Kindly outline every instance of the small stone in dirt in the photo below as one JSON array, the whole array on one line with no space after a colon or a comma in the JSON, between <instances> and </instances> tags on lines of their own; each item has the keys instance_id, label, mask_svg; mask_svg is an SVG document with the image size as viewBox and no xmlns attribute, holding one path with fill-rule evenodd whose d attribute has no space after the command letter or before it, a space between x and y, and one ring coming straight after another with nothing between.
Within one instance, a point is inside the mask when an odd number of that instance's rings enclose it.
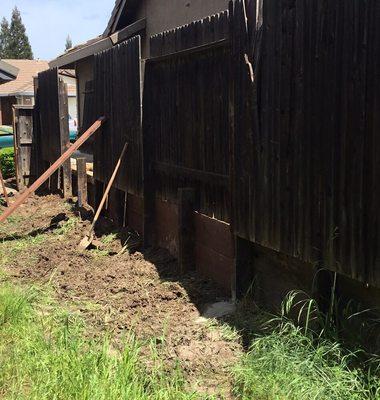
<instances>
[{"instance_id":1,"label":"small stone in dirt","mask_svg":"<svg viewBox=\"0 0 380 400\"><path fill-rule=\"evenodd\" d=\"M222 301L224 302L220 302L209 305L206 309L202 316L206 318L221 318L235 313L236 307L235 303L226 301Z\"/></svg>"}]
</instances>

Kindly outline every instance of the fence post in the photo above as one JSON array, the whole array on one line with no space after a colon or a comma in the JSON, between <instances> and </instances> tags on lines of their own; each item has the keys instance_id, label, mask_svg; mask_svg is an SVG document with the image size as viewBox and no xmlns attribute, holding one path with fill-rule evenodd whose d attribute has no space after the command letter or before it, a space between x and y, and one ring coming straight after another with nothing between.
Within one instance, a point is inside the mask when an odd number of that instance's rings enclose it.
<instances>
[{"instance_id":1,"label":"fence post","mask_svg":"<svg viewBox=\"0 0 380 400\"><path fill-rule=\"evenodd\" d=\"M33 115L33 127L35 143L33 155L35 159L34 162L34 166L36 174L36 177L40 176L43 172L43 164L41 148L41 124L40 120L39 97L39 80L38 76L33 78L34 90L34 95L35 103ZM46 189L46 183L42 188Z\"/></svg>"},{"instance_id":2,"label":"fence post","mask_svg":"<svg viewBox=\"0 0 380 400\"><path fill-rule=\"evenodd\" d=\"M82 207L86 205L88 202L87 181L86 160L85 158L78 158L77 161L77 174L78 196L78 207Z\"/></svg>"},{"instance_id":3,"label":"fence post","mask_svg":"<svg viewBox=\"0 0 380 400\"><path fill-rule=\"evenodd\" d=\"M20 157L19 144L20 131L19 112L18 108L13 107L13 120L14 142L14 151L15 151L14 155L16 175L17 188L19 192L25 191L25 185L23 177L22 162L22 158Z\"/></svg>"},{"instance_id":4,"label":"fence post","mask_svg":"<svg viewBox=\"0 0 380 400\"><path fill-rule=\"evenodd\" d=\"M68 148L70 144L69 133L69 121L67 89L67 85L59 78L59 119L61 146L61 154L63 154ZM63 174L63 183L62 188L64 197L68 198L72 197L72 180L71 163L70 159L64 163L62 167Z\"/></svg>"}]
</instances>

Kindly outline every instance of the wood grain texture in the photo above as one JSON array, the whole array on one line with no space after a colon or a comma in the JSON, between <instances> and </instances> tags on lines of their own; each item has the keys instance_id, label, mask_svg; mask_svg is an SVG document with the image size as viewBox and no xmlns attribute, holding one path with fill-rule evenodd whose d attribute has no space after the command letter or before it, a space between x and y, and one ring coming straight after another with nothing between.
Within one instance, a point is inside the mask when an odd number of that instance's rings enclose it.
<instances>
[{"instance_id":1,"label":"wood grain texture","mask_svg":"<svg viewBox=\"0 0 380 400\"><path fill-rule=\"evenodd\" d=\"M145 190L145 197L151 197L154 191L159 199L178 203L178 188L192 187L195 191L195 209L209 216L225 221L230 221L229 192L229 145L229 24L228 13L226 12L151 37L151 60L147 60L145 71L143 124L144 128L144 162L147 182L151 182ZM154 204L149 199L145 199L147 204Z\"/></svg>"},{"instance_id":2,"label":"wood grain texture","mask_svg":"<svg viewBox=\"0 0 380 400\"><path fill-rule=\"evenodd\" d=\"M88 185L87 178L86 163L86 159L84 158L77 158L76 162L77 166L77 183L78 203L78 207L83 207L88 204Z\"/></svg>"},{"instance_id":3,"label":"wood grain texture","mask_svg":"<svg viewBox=\"0 0 380 400\"><path fill-rule=\"evenodd\" d=\"M114 166L125 143L129 143L128 157L124 159L114 185L117 189L137 195L142 193L142 146L141 123L140 68L141 38L137 36L110 49L95 55L94 68L94 79L93 84L87 87L90 92L92 85L93 89L88 102L88 107L93 107L95 114L107 116L107 122L102 129L104 133L95 137L93 145L94 155L94 178L99 181L107 182L111 176Z\"/></svg>"},{"instance_id":4,"label":"wood grain texture","mask_svg":"<svg viewBox=\"0 0 380 400\"><path fill-rule=\"evenodd\" d=\"M354 1L285 0L276 2L263 2L261 18L254 12L261 9L256 0L244 2L237 1L232 9L233 26L234 82L235 86L233 144L233 225L235 233L243 238L304 261L315 263L372 285L380 285L380 250L378 195L379 167L378 136L379 118L375 108L379 102L380 88L378 68L380 61L380 27L374 22L379 18L380 6L375 0ZM254 84L251 92L246 64L246 54L254 68Z\"/></svg>"}]
</instances>

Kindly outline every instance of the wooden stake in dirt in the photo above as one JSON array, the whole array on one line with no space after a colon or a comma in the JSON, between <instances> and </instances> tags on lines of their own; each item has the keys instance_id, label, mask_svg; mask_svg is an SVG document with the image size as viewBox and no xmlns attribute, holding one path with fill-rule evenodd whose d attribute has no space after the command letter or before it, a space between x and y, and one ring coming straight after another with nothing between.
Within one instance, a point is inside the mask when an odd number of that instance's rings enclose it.
<instances>
[{"instance_id":1,"label":"wooden stake in dirt","mask_svg":"<svg viewBox=\"0 0 380 400\"><path fill-rule=\"evenodd\" d=\"M86 163L86 159L84 158L77 158L77 183L78 189L77 187L78 197L78 207L82 207L86 205L88 201L87 196L87 178Z\"/></svg>"},{"instance_id":2,"label":"wooden stake in dirt","mask_svg":"<svg viewBox=\"0 0 380 400\"><path fill-rule=\"evenodd\" d=\"M1 165L0 167L0 179L3 192L7 206L9 207L9 200L7 192L4 181L1 170Z\"/></svg>"},{"instance_id":3,"label":"wooden stake in dirt","mask_svg":"<svg viewBox=\"0 0 380 400\"><path fill-rule=\"evenodd\" d=\"M2 214L0 216L0 223L6 220L19 206L25 202L27 198L37 190L53 173L58 170L61 165L70 158L73 153L96 132L105 121L105 117L101 117L69 148L40 178L39 178L22 194L18 197L14 204Z\"/></svg>"},{"instance_id":4,"label":"wooden stake in dirt","mask_svg":"<svg viewBox=\"0 0 380 400\"><path fill-rule=\"evenodd\" d=\"M97 221L103 208L116 177L121 165L124 156L126 152L128 147L128 143L126 143L122 151L114 170L106 189L104 193L92 223L89 230L84 238L83 238L78 247L79 249L84 250L88 248L91 244L94 238L94 229Z\"/></svg>"}]
</instances>

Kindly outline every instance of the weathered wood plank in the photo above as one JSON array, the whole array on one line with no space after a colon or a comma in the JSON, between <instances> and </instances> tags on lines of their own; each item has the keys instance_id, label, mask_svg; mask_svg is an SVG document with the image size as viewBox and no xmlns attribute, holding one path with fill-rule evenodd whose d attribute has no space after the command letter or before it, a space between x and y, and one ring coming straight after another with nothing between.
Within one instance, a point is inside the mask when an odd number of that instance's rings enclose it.
<instances>
[{"instance_id":1,"label":"weathered wood plank","mask_svg":"<svg viewBox=\"0 0 380 400\"><path fill-rule=\"evenodd\" d=\"M76 162L77 166L77 183L78 203L78 207L84 207L88 202L88 191L87 178L86 163L86 159L82 157L78 158L77 158Z\"/></svg>"},{"instance_id":2,"label":"weathered wood plank","mask_svg":"<svg viewBox=\"0 0 380 400\"><path fill-rule=\"evenodd\" d=\"M69 130L69 119L68 102L67 85L59 78L58 88L59 116L60 139L61 151L62 153L66 151L69 147L70 143ZM72 197L72 178L71 163L69 158L62 166L62 189L64 197L68 198Z\"/></svg>"},{"instance_id":3,"label":"weathered wood plank","mask_svg":"<svg viewBox=\"0 0 380 400\"><path fill-rule=\"evenodd\" d=\"M379 211L375 206L379 192L376 184L379 174L378 139L373 133L379 125L374 106L378 101L379 78L376 69L380 61L380 30L374 22L380 11L380 6L373 0L360 2L345 0L320 2L313 0L289 0L280 2L247 2L248 32L246 40L250 49L253 37L262 37L259 48L255 47L252 57L255 82L255 96L250 96L242 76L248 76L248 69L238 69L239 62L246 53L240 30L245 23L242 19L240 1L235 2L233 17L233 39L234 67L238 71L233 78L235 87L234 110L235 129L232 162L233 230L241 237L308 262L317 262L325 267L364 282L379 285ZM247 96L256 100L244 108L244 100ZM249 140L250 129L253 133L254 141ZM248 115L256 115L249 122ZM255 11L262 15L254 17Z\"/></svg>"},{"instance_id":4,"label":"weathered wood plank","mask_svg":"<svg viewBox=\"0 0 380 400\"><path fill-rule=\"evenodd\" d=\"M144 90L144 141L147 147L151 146L150 159L146 161L146 156L144 151L144 168L147 173L144 177L149 186L154 183L154 190L159 198L173 202L178 202L178 187L194 187L197 206L197 210L207 215L228 221L230 217L229 194L229 136L228 132L229 82L229 59L230 49L228 45L227 13L226 12L190 24L171 31L164 32L151 38L151 54L153 59L147 61L145 73ZM150 199L152 189L144 191ZM150 204L151 200L147 199L145 203ZM151 173L155 177L152 183Z\"/></svg>"},{"instance_id":5,"label":"weathered wood plank","mask_svg":"<svg viewBox=\"0 0 380 400\"><path fill-rule=\"evenodd\" d=\"M141 38L137 36L95 56L93 91L92 96L94 100L88 99L91 107L91 101L96 102L94 106L97 114L108 115L108 121L102 129L104 134L96 136L93 144L94 154L94 178L105 183L109 178L117 158L116 156L127 141L129 145L129 155L123 161L118 175L113 186L122 191L138 195L142 194L142 161L141 92L140 88L141 74Z\"/></svg>"}]
</instances>

